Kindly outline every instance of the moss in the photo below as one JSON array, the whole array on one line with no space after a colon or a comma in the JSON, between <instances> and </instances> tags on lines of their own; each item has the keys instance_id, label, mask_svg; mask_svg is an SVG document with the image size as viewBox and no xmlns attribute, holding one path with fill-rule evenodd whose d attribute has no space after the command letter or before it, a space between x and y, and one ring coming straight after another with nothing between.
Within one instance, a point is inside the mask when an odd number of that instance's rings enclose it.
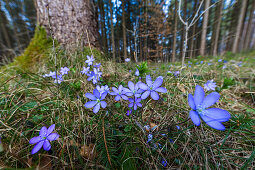
<instances>
[{"instance_id":1,"label":"moss","mask_svg":"<svg viewBox=\"0 0 255 170\"><path fill-rule=\"evenodd\" d=\"M28 71L33 72L37 70L39 63L43 62L47 58L49 54L49 50L52 46L52 40L51 38L47 38L47 34L44 28L40 27L37 27L33 38L30 43L28 47L27 47L22 55L18 56L14 59L14 62L9 65L14 66L19 70L20 69L23 71Z\"/></svg>"}]
</instances>

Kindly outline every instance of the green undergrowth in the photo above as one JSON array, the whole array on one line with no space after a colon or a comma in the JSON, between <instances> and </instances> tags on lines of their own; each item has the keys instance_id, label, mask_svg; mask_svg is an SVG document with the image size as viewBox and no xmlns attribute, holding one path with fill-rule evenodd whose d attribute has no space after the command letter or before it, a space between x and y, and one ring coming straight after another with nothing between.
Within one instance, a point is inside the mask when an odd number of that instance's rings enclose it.
<instances>
[{"instance_id":1,"label":"green undergrowth","mask_svg":"<svg viewBox=\"0 0 255 170\"><path fill-rule=\"evenodd\" d=\"M181 67L180 63L155 64L139 63L114 63L104 58L103 54L98 51L87 48L73 52L67 52L58 46L54 49L50 48L47 62L38 65L37 71L17 74L15 78L11 79L0 86L1 91L0 104L1 113L0 132L4 152L0 152L0 167L11 168L32 168L41 167L50 163L49 168L60 169L167 169L254 169L255 144L254 139L255 115L254 76L255 52L235 54L227 53L223 56L211 57L203 57L186 61L186 66L177 77L172 74L176 71L180 71ZM86 55L94 55L97 63L101 63L102 77L101 85L107 85L112 88L121 85L127 87L128 81L139 81L134 75L136 68L140 70L143 75L140 80L145 82L145 75L150 74L154 79L159 76L164 76L163 86L167 88L168 92L160 95L160 100L156 101L149 99L142 103L143 107L138 109L132 116L126 116L128 108L128 101L116 102L111 95L106 96L107 109L102 109L96 114L83 106L89 100L85 97L85 93L92 92L95 87L92 83L87 81L87 77L80 72L85 65ZM187 99L189 93L193 94L196 85L202 85L213 78L217 85L216 91L222 96L214 107L228 110L232 116L230 121L224 123L226 131L218 131L209 127L204 123L197 127L189 118L190 109ZM60 138L56 141L51 142L53 148L47 152L42 149L35 155L30 154L33 146L28 143L29 139L39 134L39 130L44 126L49 127L53 122L56 126L56 132L60 134ZM41 77L45 74L65 66L69 67L70 71L61 84L54 84L52 79ZM145 124L155 128L149 132L144 129ZM149 133L153 135L152 141L147 142ZM162 160L168 161L166 168L162 164ZM218 62L219 58L228 62ZM55 58L57 62L57 69L55 65ZM210 61L213 65L207 65ZM188 65L188 61L193 63Z\"/></svg>"}]
</instances>

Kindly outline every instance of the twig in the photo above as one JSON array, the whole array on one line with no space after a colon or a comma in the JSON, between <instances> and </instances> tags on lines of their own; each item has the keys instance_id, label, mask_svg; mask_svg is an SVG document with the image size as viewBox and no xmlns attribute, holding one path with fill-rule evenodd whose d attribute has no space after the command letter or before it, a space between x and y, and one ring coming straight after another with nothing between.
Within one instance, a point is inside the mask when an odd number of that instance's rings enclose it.
<instances>
[{"instance_id":1,"label":"twig","mask_svg":"<svg viewBox=\"0 0 255 170\"><path fill-rule=\"evenodd\" d=\"M111 161L108 149L107 144L105 133L104 122L104 117L102 120L102 125L104 140L105 146L107 153L108 160L112 168L112 166Z\"/></svg>"}]
</instances>

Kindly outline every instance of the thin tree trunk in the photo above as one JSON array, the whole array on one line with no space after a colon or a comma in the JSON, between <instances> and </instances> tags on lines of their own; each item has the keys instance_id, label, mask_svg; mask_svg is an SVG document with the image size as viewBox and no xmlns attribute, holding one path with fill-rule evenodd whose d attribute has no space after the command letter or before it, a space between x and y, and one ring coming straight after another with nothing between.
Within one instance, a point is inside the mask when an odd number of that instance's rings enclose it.
<instances>
[{"instance_id":1,"label":"thin tree trunk","mask_svg":"<svg viewBox=\"0 0 255 170\"><path fill-rule=\"evenodd\" d=\"M234 41L232 48L232 52L235 53L238 51L238 44L241 33L241 30L243 23L245 12L247 1L248 0L243 0L242 3L241 7L241 11L238 19L238 24L236 30Z\"/></svg>"},{"instance_id":2,"label":"thin tree trunk","mask_svg":"<svg viewBox=\"0 0 255 170\"><path fill-rule=\"evenodd\" d=\"M102 0L99 0L98 5L99 3L100 15L100 19L101 17L100 22L102 34L102 40L103 50L107 50L108 48L106 34L105 21L105 17L104 4Z\"/></svg>"},{"instance_id":3,"label":"thin tree trunk","mask_svg":"<svg viewBox=\"0 0 255 170\"><path fill-rule=\"evenodd\" d=\"M185 31L186 31L184 27L182 26L181 42L180 50L181 54L182 57L183 55L184 44L185 38L185 33L186 35ZM184 5L183 12L184 10L183 15L183 20L186 21L187 16L186 18L187 12L187 0L185 0L183 1Z\"/></svg>"},{"instance_id":4,"label":"thin tree trunk","mask_svg":"<svg viewBox=\"0 0 255 170\"><path fill-rule=\"evenodd\" d=\"M220 31L221 19L222 10L223 4L223 0L221 3L220 1L216 8L215 13L214 27L212 37L212 50L211 55L212 53L214 57L215 56L217 55L218 43Z\"/></svg>"},{"instance_id":5,"label":"thin tree trunk","mask_svg":"<svg viewBox=\"0 0 255 170\"><path fill-rule=\"evenodd\" d=\"M253 19L255 15L254 16L255 4L255 0L253 0L251 9L249 17L248 25L247 26L247 30L245 35L244 50L248 50L249 49L252 36L251 34L252 30L252 19Z\"/></svg>"},{"instance_id":6,"label":"thin tree trunk","mask_svg":"<svg viewBox=\"0 0 255 170\"><path fill-rule=\"evenodd\" d=\"M126 50L127 46L126 42L127 44L126 39L126 32L125 17L125 7L124 0L122 0L122 24L123 38L123 45L124 57L126 60L127 56L127 48Z\"/></svg>"},{"instance_id":7,"label":"thin tree trunk","mask_svg":"<svg viewBox=\"0 0 255 170\"><path fill-rule=\"evenodd\" d=\"M175 4L174 17L174 31L173 40L172 55L172 62L175 62L176 58L176 42L177 28L178 15L177 12L178 6L178 2L179 1L175 0Z\"/></svg>"},{"instance_id":8,"label":"thin tree trunk","mask_svg":"<svg viewBox=\"0 0 255 170\"><path fill-rule=\"evenodd\" d=\"M110 12L111 26L111 35L112 43L112 47L113 61L115 62L116 61L115 50L115 44L114 33L113 18L113 11L112 7L113 9L112 2L113 1L109 0L110 8Z\"/></svg>"},{"instance_id":9,"label":"thin tree trunk","mask_svg":"<svg viewBox=\"0 0 255 170\"><path fill-rule=\"evenodd\" d=\"M196 25L195 23L192 27L191 40L190 39L189 52L189 57L191 60L193 56L193 52L194 44L195 40L194 40L196 32L195 33L196 29ZM197 1L199 0L195 0L194 9L192 17L193 19L197 10L198 6L199 3Z\"/></svg>"},{"instance_id":10,"label":"thin tree trunk","mask_svg":"<svg viewBox=\"0 0 255 170\"><path fill-rule=\"evenodd\" d=\"M205 55L206 41L207 28L208 22L209 10L207 10L204 15L203 20L202 32L201 39L200 51L200 55L204 56ZM210 0L205 0L205 8L203 9L207 9L208 8L210 4Z\"/></svg>"}]
</instances>

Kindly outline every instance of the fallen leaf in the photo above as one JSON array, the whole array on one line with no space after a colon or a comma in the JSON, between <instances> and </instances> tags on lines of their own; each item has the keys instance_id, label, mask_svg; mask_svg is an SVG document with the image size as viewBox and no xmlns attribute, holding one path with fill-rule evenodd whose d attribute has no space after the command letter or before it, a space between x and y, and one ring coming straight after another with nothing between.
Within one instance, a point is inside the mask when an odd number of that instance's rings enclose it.
<instances>
[{"instance_id":1,"label":"fallen leaf","mask_svg":"<svg viewBox=\"0 0 255 170\"><path fill-rule=\"evenodd\" d=\"M89 145L88 147L85 143L85 145L81 147L80 154L82 156L87 159L92 160L96 157L96 153L95 144L89 144Z\"/></svg>"}]
</instances>

